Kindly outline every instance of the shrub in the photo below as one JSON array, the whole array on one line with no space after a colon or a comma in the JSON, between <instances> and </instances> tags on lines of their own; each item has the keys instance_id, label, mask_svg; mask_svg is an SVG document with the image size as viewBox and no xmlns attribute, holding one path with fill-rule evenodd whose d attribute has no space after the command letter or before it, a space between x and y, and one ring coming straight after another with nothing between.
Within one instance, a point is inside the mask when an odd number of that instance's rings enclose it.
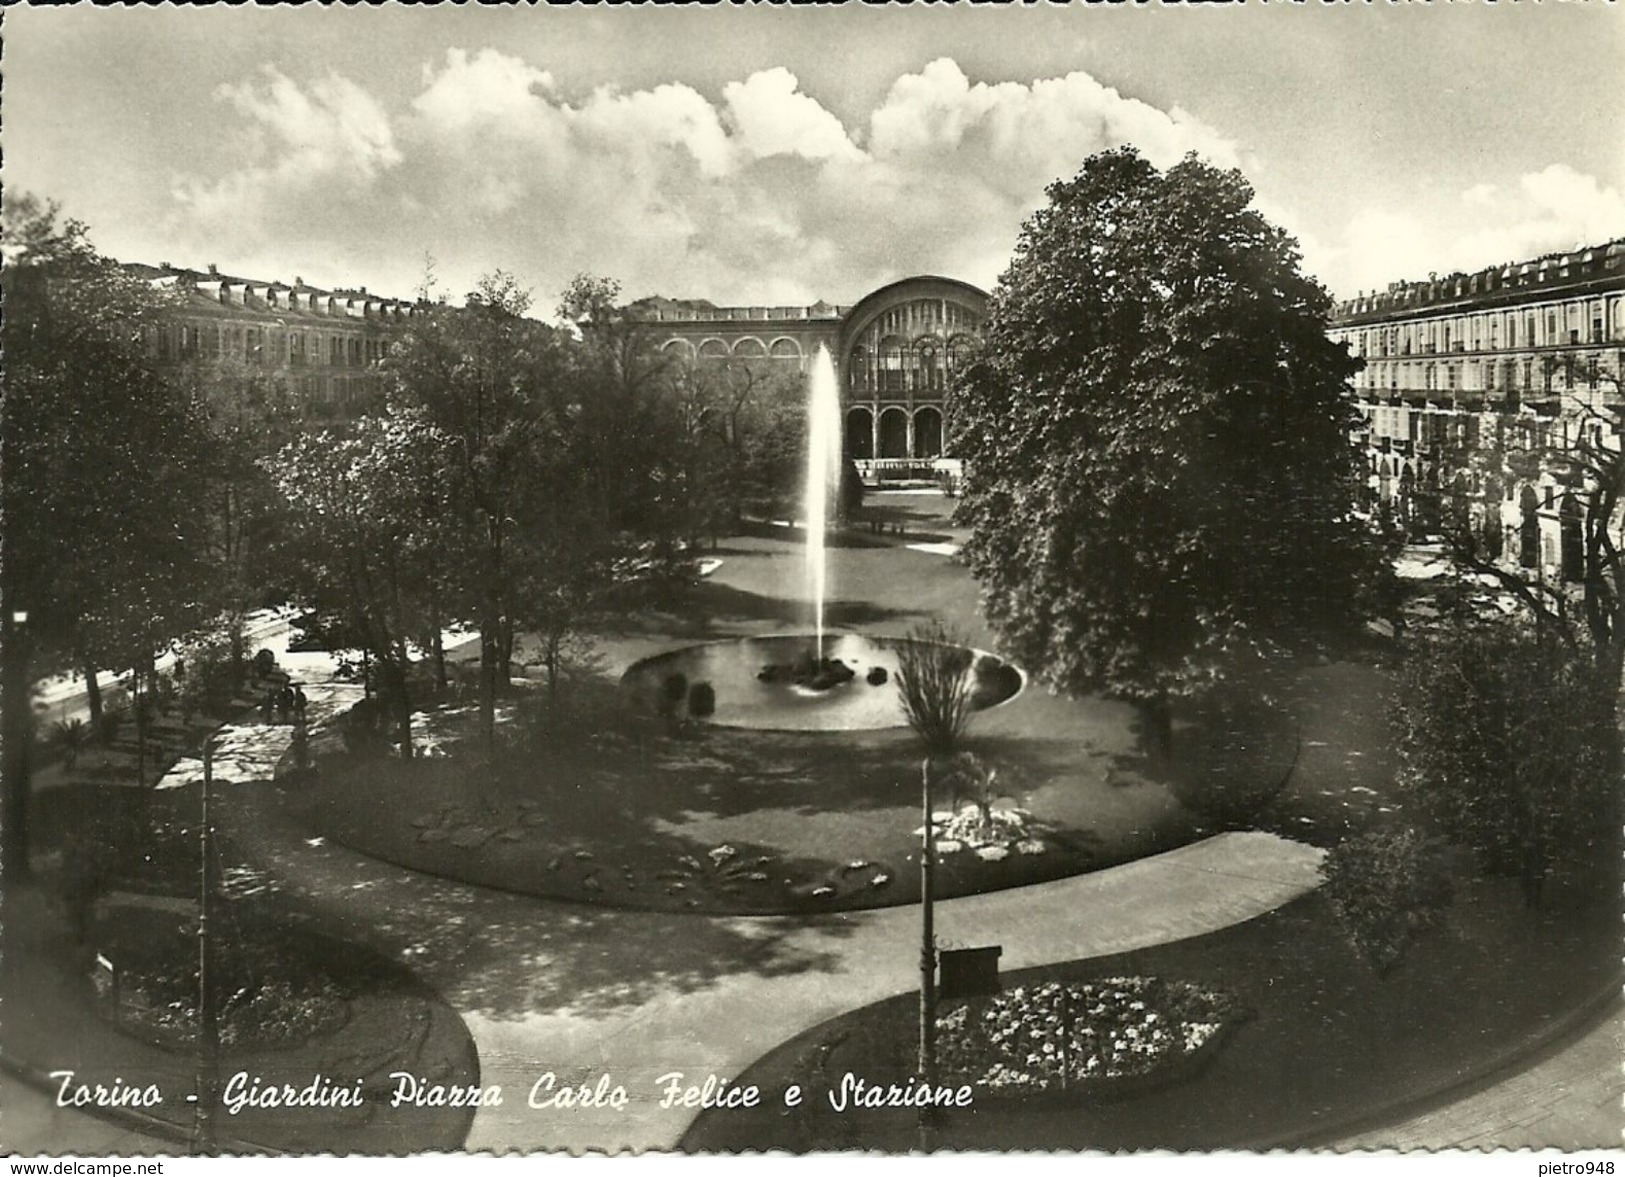
<instances>
[{"instance_id":1,"label":"shrub","mask_svg":"<svg viewBox=\"0 0 1625 1177\"><path fill-rule=\"evenodd\" d=\"M971 709L977 710L992 706L1013 696L1021 685L1020 672L1009 663L993 656L984 656L977 660L974 669L971 700Z\"/></svg>"},{"instance_id":2,"label":"shrub","mask_svg":"<svg viewBox=\"0 0 1625 1177\"><path fill-rule=\"evenodd\" d=\"M234 668L229 644L223 641L206 641L191 650L184 677L180 679L181 704L184 714L208 710L212 706L230 701L236 685Z\"/></svg>"},{"instance_id":3,"label":"shrub","mask_svg":"<svg viewBox=\"0 0 1625 1177\"><path fill-rule=\"evenodd\" d=\"M683 672L672 672L662 680L660 701L662 713L669 713L675 710L685 699L688 689L688 680Z\"/></svg>"},{"instance_id":4,"label":"shrub","mask_svg":"<svg viewBox=\"0 0 1625 1177\"><path fill-rule=\"evenodd\" d=\"M703 718L711 716L715 712L716 700L715 689L707 682L698 682L691 685L688 690L687 702L689 714L696 717Z\"/></svg>"},{"instance_id":5,"label":"shrub","mask_svg":"<svg viewBox=\"0 0 1625 1177\"><path fill-rule=\"evenodd\" d=\"M90 733L85 721L76 718L56 722L51 729L51 742L62 754L66 767L71 769L75 766L78 755L88 741Z\"/></svg>"},{"instance_id":6,"label":"shrub","mask_svg":"<svg viewBox=\"0 0 1625 1177\"><path fill-rule=\"evenodd\" d=\"M97 723L97 737L104 747L109 747L116 742L119 733L124 723L124 712L116 710L104 711Z\"/></svg>"},{"instance_id":7,"label":"shrub","mask_svg":"<svg viewBox=\"0 0 1625 1177\"><path fill-rule=\"evenodd\" d=\"M952 753L967 724L971 707L971 653L942 623L934 621L911 630L908 640L899 645L897 684L904 713L909 724L932 755Z\"/></svg>"},{"instance_id":8,"label":"shrub","mask_svg":"<svg viewBox=\"0 0 1625 1177\"><path fill-rule=\"evenodd\" d=\"M341 721L341 734L347 749L352 752L373 752L387 747L388 742L386 734L379 729L382 716L382 704L375 698L368 697L361 700L343 714Z\"/></svg>"},{"instance_id":9,"label":"shrub","mask_svg":"<svg viewBox=\"0 0 1625 1177\"><path fill-rule=\"evenodd\" d=\"M1406 662L1399 699L1401 783L1440 832L1474 851L1485 871L1518 875L1528 903L1537 904L1546 875L1559 860L1593 867L1603 862L1604 841L1619 825L1620 736L1609 678L1592 660L1515 622L1452 628L1422 645Z\"/></svg>"},{"instance_id":10,"label":"shrub","mask_svg":"<svg viewBox=\"0 0 1625 1177\"><path fill-rule=\"evenodd\" d=\"M1442 848L1410 829L1370 833L1345 840L1327 855L1319 868L1326 890L1351 945L1378 974L1385 974L1397 964L1414 936L1435 923L1451 899L1451 888Z\"/></svg>"}]
</instances>

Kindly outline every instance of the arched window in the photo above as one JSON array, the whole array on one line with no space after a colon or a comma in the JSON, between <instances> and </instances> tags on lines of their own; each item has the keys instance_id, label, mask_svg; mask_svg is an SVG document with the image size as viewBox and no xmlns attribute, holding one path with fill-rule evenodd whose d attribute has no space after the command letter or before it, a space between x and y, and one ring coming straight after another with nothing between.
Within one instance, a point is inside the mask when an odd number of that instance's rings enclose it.
<instances>
[{"instance_id":1,"label":"arched window","mask_svg":"<svg viewBox=\"0 0 1625 1177\"><path fill-rule=\"evenodd\" d=\"M869 459L874 457L874 419L868 408L855 407L846 412L844 446L847 456L856 459Z\"/></svg>"},{"instance_id":2,"label":"arched window","mask_svg":"<svg viewBox=\"0 0 1625 1177\"><path fill-rule=\"evenodd\" d=\"M901 395L905 390L905 367L907 348L902 338L895 335L888 335L881 340L878 349L878 390L883 394Z\"/></svg>"},{"instance_id":3,"label":"arched window","mask_svg":"<svg viewBox=\"0 0 1625 1177\"><path fill-rule=\"evenodd\" d=\"M913 373L912 388L916 393L941 395L943 388L943 370L941 341L931 334L915 339L913 347Z\"/></svg>"},{"instance_id":4,"label":"arched window","mask_svg":"<svg viewBox=\"0 0 1625 1177\"><path fill-rule=\"evenodd\" d=\"M874 389L870 371L870 356L867 348L860 344L853 347L849 354L847 368L849 388L854 395L870 395Z\"/></svg>"},{"instance_id":5,"label":"arched window","mask_svg":"<svg viewBox=\"0 0 1625 1177\"><path fill-rule=\"evenodd\" d=\"M913 456L917 458L936 458L942 455L943 441L942 415L938 409L929 406L917 410L914 417L914 433Z\"/></svg>"},{"instance_id":6,"label":"arched window","mask_svg":"<svg viewBox=\"0 0 1625 1177\"><path fill-rule=\"evenodd\" d=\"M1571 493L1563 496L1560 511L1561 561L1563 579L1572 582L1583 581L1585 574L1585 549L1583 533L1583 510L1577 497Z\"/></svg>"},{"instance_id":7,"label":"arched window","mask_svg":"<svg viewBox=\"0 0 1625 1177\"><path fill-rule=\"evenodd\" d=\"M879 423L879 457L883 459L908 458L908 416L902 408L893 407L882 411Z\"/></svg>"}]
</instances>

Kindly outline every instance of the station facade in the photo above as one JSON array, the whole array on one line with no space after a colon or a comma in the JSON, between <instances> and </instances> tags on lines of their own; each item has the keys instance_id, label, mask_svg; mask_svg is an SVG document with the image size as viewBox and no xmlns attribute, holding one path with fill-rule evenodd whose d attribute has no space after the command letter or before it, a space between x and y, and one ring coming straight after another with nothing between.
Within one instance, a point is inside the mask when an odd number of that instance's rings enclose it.
<instances>
[{"instance_id":1,"label":"station facade","mask_svg":"<svg viewBox=\"0 0 1625 1177\"><path fill-rule=\"evenodd\" d=\"M848 305L719 307L654 299L640 308L645 321L654 325L658 346L678 359L699 364L746 361L780 363L803 371L820 345L829 349L842 393L846 451L863 467L937 462L948 458L947 392L956 374L979 345L989 299L985 291L955 279L919 275L891 283Z\"/></svg>"}]
</instances>

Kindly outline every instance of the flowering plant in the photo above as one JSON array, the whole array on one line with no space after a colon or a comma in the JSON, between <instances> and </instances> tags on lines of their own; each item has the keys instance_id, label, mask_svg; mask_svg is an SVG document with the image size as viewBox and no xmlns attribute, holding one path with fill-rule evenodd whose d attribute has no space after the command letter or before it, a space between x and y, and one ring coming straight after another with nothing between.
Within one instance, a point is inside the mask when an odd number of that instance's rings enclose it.
<instances>
[{"instance_id":1,"label":"flowering plant","mask_svg":"<svg viewBox=\"0 0 1625 1177\"><path fill-rule=\"evenodd\" d=\"M1245 1015L1228 995L1191 984L1150 977L1120 977L1088 982L1052 982L1015 988L988 999L955 1007L937 1017L937 1053L943 1081L967 1083L1014 1093L1104 1086L1132 1076L1149 1076L1191 1058L1229 1025Z\"/></svg>"}]
</instances>

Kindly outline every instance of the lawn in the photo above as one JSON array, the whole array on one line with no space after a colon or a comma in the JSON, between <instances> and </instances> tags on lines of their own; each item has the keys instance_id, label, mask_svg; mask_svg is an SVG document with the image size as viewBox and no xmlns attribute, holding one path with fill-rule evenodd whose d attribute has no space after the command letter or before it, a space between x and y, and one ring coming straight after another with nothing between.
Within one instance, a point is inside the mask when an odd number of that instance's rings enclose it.
<instances>
[{"instance_id":1,"label":"lawn","mask_svg":"<svg viewBox=\"0 0 1625 1177\"><path fill-rule=\"evenodd\" d=\"M701 641L804 629L799 535L770 526L728 542L717 574L670 602L629 615L599 635L596 673L575 677L556 700L537 684L513 698L504 749L487 759L469 738L471 712L442 710L421 717L423 732L449 754L404 762L345 755L324 760L319 783L291 798L309 829L377 857L444 876L538 895L626 907L721 913L825 910L916 902L921 816L919 746L908 728L834 734L746 731L695 723L677 726L638 709L616 683L623 669L651 653ZM1369 666L1307 666L1294 682L1302 719L1244 745L1204 743L1186 759L1223 767L1220 779L1171 768L1144 753L1131 708L1097 698L1057 699L1035 684L1003 706L975 714L965 746L998 772L990 803L996 815L1018 811L1025 830L991 854L967 847L941 855L940 894L952 896L1062 877L1153 854L1240 822L1289 783L1269 812L1282 833L1334 835L1339 822L1374 806L1390 775L1385 755L1360 747L1381 724L1381 675ZM951 558L907 546L953 540L940 496L880 496L905 533L879 540L860 528L831 551L834 627L899 637L927 617L944 620L971 644L989 649L994 639L977 621L975 581ZM954 809L953 797L937 797L939 814Z\"/></svg>"}]
</instances>

